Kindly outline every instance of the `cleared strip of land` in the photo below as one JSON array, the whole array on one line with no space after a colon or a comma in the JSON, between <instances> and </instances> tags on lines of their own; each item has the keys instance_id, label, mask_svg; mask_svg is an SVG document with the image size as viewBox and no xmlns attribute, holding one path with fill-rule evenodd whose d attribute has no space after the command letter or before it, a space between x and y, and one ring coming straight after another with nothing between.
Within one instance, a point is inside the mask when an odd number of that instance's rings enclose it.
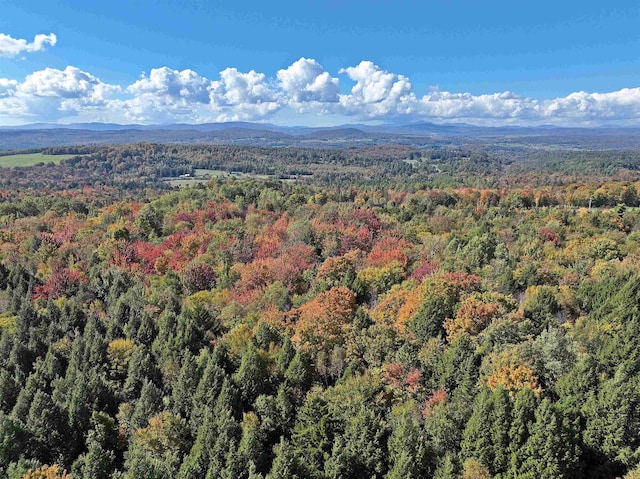
<instances>
[{"instance_id":1,"label":"cleared strip of land","mask_svg":"<svg viewBox=\"0 0 640 479\"><path fill-rule=\"evenodd\" d=\"M71 158L76 155L48 155L40 153L32 153L28 154L19 154L3 156L0 156L0 167L23 167L32 166L39 163L58 163L65 159Z\"/></svg>"}]
</instances>

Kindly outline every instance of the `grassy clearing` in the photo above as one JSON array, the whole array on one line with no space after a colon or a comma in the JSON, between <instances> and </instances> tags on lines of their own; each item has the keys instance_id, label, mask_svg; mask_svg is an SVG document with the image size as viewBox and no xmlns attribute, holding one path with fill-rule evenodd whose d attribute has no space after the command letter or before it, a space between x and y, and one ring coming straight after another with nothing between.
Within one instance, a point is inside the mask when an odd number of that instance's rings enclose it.
<instances>
[{"instance_id":1,"label":"grassy clearing","mask_svg":"<svg viewBox=\"0 0 640 479\"><path fill-rule=\"evenodd\" d=\"M189 186L206 183L211 179L218 177L226 178L251 179L274 179L274 175L255 174L251 173L235 172L229 172L224 170L202 169L195 169L193 177L183 178L174 178L162 180L170 185L176 187Z\"/></svg>"},{"instance_id":2,"label":"grassy clearing","mask_svg":"<svg viewBox=\"0 0 640 479\"><path fill-rule=\"evenodd\" d=\"M40 163L49 163L51 162L57 164L61 161L72 157L76 155L47 155L40 153L34 153L30 154L19 154L4 156L0 156L0 167L25 167L34 165Z\"/></svg>"},{"instance_id":3,"label":"grassy clearing","mask_svg":"<svg viewBox=\"0 0 640 479\"><path fill-rule=\"evenodd\" d=\"M195 169L194 172L196 177L202 177L206 176L213 177L223 176L227 176L228 174L227 172L223 170L203 169Z\"/></svg>"}]
</instances>

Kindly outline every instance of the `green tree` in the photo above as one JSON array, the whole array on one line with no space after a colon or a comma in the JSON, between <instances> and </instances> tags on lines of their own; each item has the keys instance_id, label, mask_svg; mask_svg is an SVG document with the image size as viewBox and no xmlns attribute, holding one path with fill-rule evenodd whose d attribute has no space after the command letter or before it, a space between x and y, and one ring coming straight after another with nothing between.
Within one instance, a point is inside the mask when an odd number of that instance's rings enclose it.
<instances>
[{"instance_id":1,"label":"green tree","mask_svg":"<svg viewBox=\"0 0 640 479\"><path fill-rule=\"evenodd\" d=\"M530 435L524 447L524 454L525 458L520 473L521 477L549 478L564 477L576 471L578 456L575 439L572 435L571 431L563 421L562 417L557 413L551 401L545 397L535 411L535 422L531 426Z\"/></svg>"},{"instance_id":2,"label":"green tree","mask_svg":"<svg viewBox=\"0 0 640 479\"><path fill-rule=\"evenodd\" d=\"M301 466L299 457L294 451L292 445L282 438L275 450L276 454L275 455L270 472L267 474L266 479L301 479L305 477L304 472L301 473L302 466Z\"/></svg>"},{"instance_id":3,"label":"green tree","mask_svg":"<svg viewBox=\"0 0 640 479\"><path fill-rule=\"evenodd\" d=\"M270 375L267 366L267 362L264 354L257 350L253 344L250 344L245 350L243 354L240 366L233 376L234 381L241 391L243 399L247 405L251 405L256 398L261 394L269 392L270 386Z\"/></svg>"},{"instance_id":4,"label":"green tree","mask_svg":"<svg viewBox=\"0 0 640 479\"><path fill-rule=\"evenodd\" d=\"M411 415L407 412L402 412L399 416L395 418L395 423L390 437L388 441L388 452L389 472L385 477L388 479L399 479L403 478L407 479L420 478L431 472L433 468L430 462L430 454L429 447L418 425Z\"/></svg>"},{"instance_id":5,"label":"green tree","mask_svg":"<svg viewBox=\"0 0 640 479\"><path fill-rule=\"evenodd\" d=\"M332 478L354 479L362 477L373 478L382 478L386 470L386 459L387 455L386 446L388 431L382 418L369 408L362 406L356 415L348 420L344 434L338 437L334 443L331 454L325 464L325 472L327 477Z\"/></svg>"},{"instance_id":6,"label":"green tree","mask_svg":"<svg viewBox=\"0 0 640 479\"><path fill-rule=\"evenodd\" d=\"M292 435L292 442L294 453L298 457L307 477L316 478L322 478L324 469L324 463L330 454L334 437L334 421L329 411L327 402L317 394L310 393L307 397L306 401L299 411Z\"/></svg>"}]
</instances>

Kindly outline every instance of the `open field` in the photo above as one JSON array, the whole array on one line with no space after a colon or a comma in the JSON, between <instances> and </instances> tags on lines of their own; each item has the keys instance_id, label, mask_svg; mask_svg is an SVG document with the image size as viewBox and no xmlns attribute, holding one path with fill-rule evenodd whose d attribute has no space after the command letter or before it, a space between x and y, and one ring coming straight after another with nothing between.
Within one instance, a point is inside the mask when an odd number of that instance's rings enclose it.
<instances>
[{"instance_id":1,"label":"open field","mask_svg":"<svg viewBox=\"0 0 640 479\"><path fill-rule=\"evenodd\" d=\"M0 156L0 167L22 167L31 166L40 163L46 163L51 162L56 164L75 155L48 155L40 153L33 153L29 154L20 154L4 156Z\"/></svg>"},{"instance_id":2,"label":"open field","mask_svg":"<svg viewBox=\"0 0 640 479\"><path fill-rule=\"evenodd\" d=\"M195 175L196 176L183 178L175 178L164 180L164 181L172 186L191 186L208 182L210 179L218 177L232 177L244 179L269 179L274 177L270 175L239 172L231 172L223 170L209 169L194 169Z\"/></svg>"}]
</instances>

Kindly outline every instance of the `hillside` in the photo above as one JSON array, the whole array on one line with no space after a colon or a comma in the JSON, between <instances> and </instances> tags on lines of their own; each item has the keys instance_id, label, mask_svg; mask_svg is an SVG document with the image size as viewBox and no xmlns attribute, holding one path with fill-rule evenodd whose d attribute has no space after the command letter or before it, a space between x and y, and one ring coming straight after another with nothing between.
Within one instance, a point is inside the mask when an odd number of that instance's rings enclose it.
<instances>
[{"instance_id":1,"label":"hillside","mask_svg":"<svg viewBox=\"0 0 640 479\"><path fill-rule=\"evenodd\" d=\"M158 478L519 477L597 478L622 476L638 466L639 431L640 259L639 157L635 151L530 153L521 159L494 155L483 150L419 149L398 146L334 150L142 143L133 145L48 148L45 153L72 155L56 164L0 169L0 467L6 477L19 479L30 470L54 475L66 470L75 478ZM169 178L186 177L183 188L171 188Z\"/></svg>"}]
</instances>

